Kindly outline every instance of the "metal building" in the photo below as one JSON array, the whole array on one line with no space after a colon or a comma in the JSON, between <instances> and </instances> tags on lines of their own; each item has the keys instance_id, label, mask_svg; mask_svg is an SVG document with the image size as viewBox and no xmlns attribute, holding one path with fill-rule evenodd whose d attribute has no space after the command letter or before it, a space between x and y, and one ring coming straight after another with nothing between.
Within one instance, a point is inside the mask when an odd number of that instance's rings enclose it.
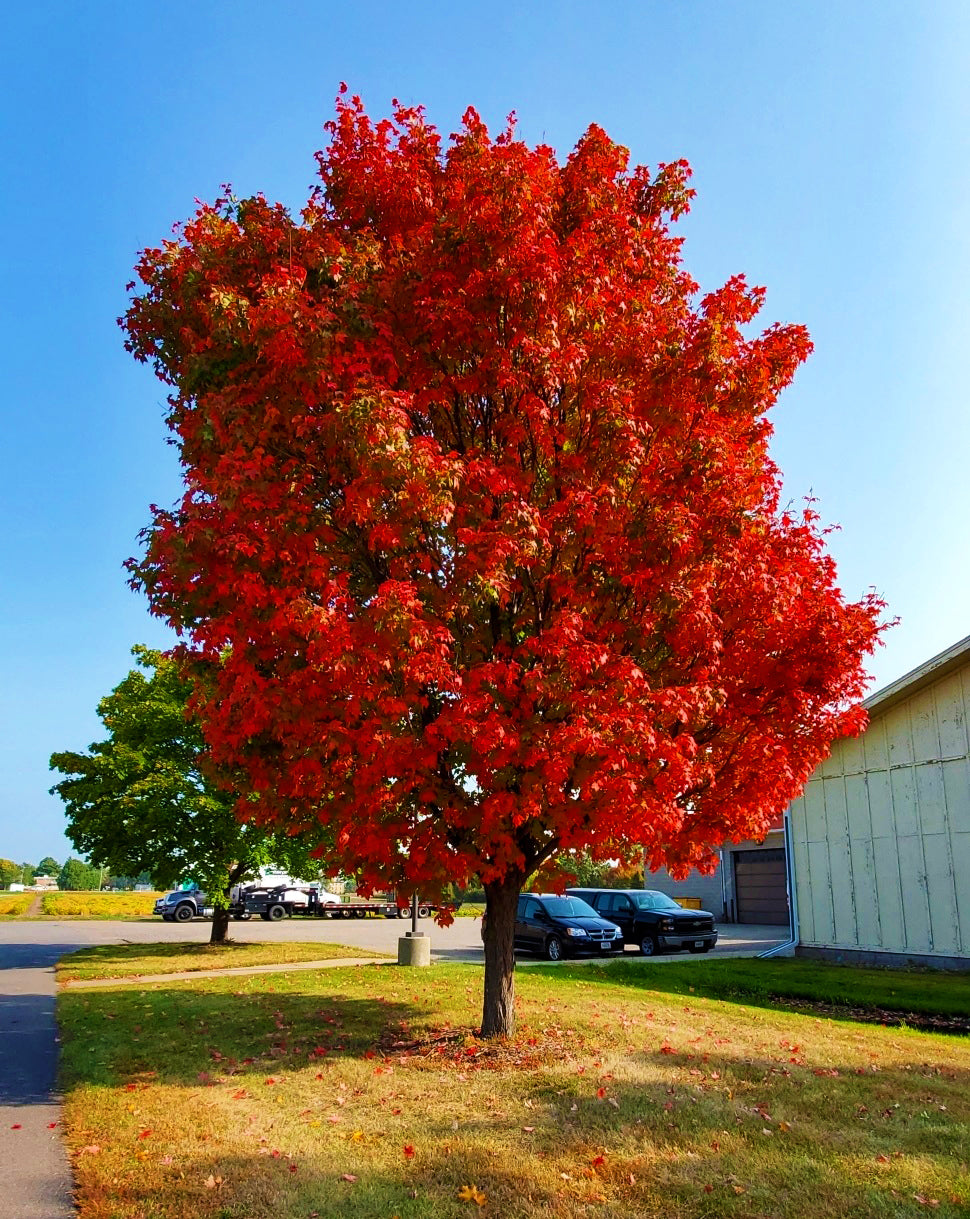
<instances>
[{"instance_id":1,"label":"metal building","mask_svg":"<svg viewBox=\"0 0 970 1219\"><path fill-rule=\"evenodd\" d=\"M837 741L829 757L814 773L788 813L794 883L794 935L799 955L833 957L847 961L898 964L909 962L951 968L970 968L970 636L866 700L870 724L859 738Z\"/></svg>"},{"instance_id":2,"label":"metal building","mask_svg":"<svg viewBox=\"0 0 970 1219\"><path fill-rule=\"evenodd\" d=\"M786 880L786 857L782 823L779 817L777 825L770 830L763 841L725 842L720 852L720 863L713 875L705 876L695 870L683 881L675 881L665 869L646 873L645 888L662 891L682 903L700 907L713 913L718 921L754 924L789 926L789 916Z\"/></svg>"}]
</instances>

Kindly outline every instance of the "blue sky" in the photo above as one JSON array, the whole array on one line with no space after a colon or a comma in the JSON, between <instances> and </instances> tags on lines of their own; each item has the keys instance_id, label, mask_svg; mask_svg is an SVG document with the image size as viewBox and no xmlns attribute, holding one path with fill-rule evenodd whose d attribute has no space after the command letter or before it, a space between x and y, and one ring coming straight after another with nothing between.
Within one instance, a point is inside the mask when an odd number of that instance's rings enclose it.
<instances>
[{"instance_id":1,"label":"blue sky","mask_svg":"<svg viewBox=\"0 0 970 1219\"><path fill-rule=\"evenodd\" d=\"M0 855L28 861L67 854L62 806L48 794L51 751L84 748L100 734L95 705L127 672L133 642L166 643L166 633L126 585L121 563L134 552L151 502L170 503L178 494L178 467L162 423L164 389L126 355L116 323L136 256L228 181L241 196L258 190L295 208L304 201L339 81L346 80L375 116L387 112L392 98L423 104L438 127L453 131L469 103L495 128L515 109L522 137L567 151L594 120L646 164L685 156L694 167L695 207L684 225L685 263L706 291L739 270L769 290L764 320L804 321L817 349L775 411L775 453L793 501L813 492L824 519L842 526L831 540L845 594L856 597L874 585L901 619L870 666L876 686L887 683L970 632L968 338L970 309L970 7L960 0L733 1L463 3L129 2L39 3L7 9L0 39L2 186L0 190L0 377L3 410L0 659L3 717L0 734Z\"/></svg>"}]
</instances>

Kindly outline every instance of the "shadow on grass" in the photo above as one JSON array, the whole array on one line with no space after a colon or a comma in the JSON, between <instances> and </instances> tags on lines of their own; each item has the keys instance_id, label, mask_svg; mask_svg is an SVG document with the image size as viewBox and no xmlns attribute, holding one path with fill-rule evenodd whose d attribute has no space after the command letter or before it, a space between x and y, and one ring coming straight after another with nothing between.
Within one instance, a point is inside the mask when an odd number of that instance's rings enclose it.
<instances>
[{"instance_id":1,"label":"shadow on grass","mask_svg":"<svg viewBox=\"0 0 970 1219\"><path fill-rule=\"evenodd\" d=\"M80 1083L116 1085L132 1078L150 1077L157 1083L198 1086L201 1072L248 1083L248 1077L301 1069L311 1063L334 1057L359 1057L367 1053L389 1029L402 1027L421 1010L411 1004L326 992L309 995L268 987L264 976L259 989L247 990L248 976L230 979L235 989L193 989L189 981L150 991L131 984L119 989L67 991L59 996L58 1015L64 1046L62 1077L66 1088Z\"/></svg>"}]
</instances>

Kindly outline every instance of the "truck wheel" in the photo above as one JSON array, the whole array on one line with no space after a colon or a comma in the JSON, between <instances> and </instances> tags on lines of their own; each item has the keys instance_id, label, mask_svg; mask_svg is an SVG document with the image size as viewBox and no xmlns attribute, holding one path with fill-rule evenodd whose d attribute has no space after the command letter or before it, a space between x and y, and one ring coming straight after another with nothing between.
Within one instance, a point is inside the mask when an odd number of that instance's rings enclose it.
<instances>
[{"instance_id":1,"label":"truck wheel","mask_svg":"<svg viewBox=\"0 0 970 1219\"><path fill-rule=\"evenodd\" d=\"M406 919L410 917L410 908L402 906L398 908L398 917L401 919Z\"/></svg>"},{"instance_id":2,"label":"truck wheel","mask_svg":"<svg viewBox=\"0 0 970 1219\"><path fill-rule=\"evenodd\" d=\"M339 917L347 919L353 917L353 911L345 908L339 911Z\"/></svg>"},{"instance_id":3,"label":"truck wheel","mask_svg":"<svg viewBox=\"0 0 970 1219\"><path fill-rule=\"evenodd\" d=\"M551 961L558 961L562 959L563 955L563 949L562 942L555 936L550 936L545 945L545 958Z\"/></svg>"},{"instance_id":4,"label":"truck wheel","mask_svg":"<svg viewBox=\"0 0 970 1219\"><path fill-rule=\"evenodd\" d=\"M367 911L363 908L357 908L353 913L355 918L360 919L366 917Z\"/></svg>"},{"instance_id":5,"label":"truck wheel","mask_svg":"<svg viewBox=\"0 0 970 1219\"><path fill-rule=\"evenodd\" d=\"M182 903L176 907L173 917L175 921L182 922L189 921L194 917L196 912L193 906L188 903Z\"/></svg>"},{"instance_id":6,"label":"truck wheel","mask_svg":"<svg viewBox=\"0 0 970 1219\"><path fill-rule=\"evenodd\" d=\"M283 905L276 904L271 906L267 912L267 916L270 921L281 921L286 915L286 911Z\"/></svg>"},{"instance_id":7,"label":"truck wheel","mask_svg":"<svg viewBox=\"0 0 970 1219\"><path fill-rule=\"evenodd\" d=\"M653 936L647 935L641 940L640 947L640 952L645 956L653 956L658 954L659 948L657 941Z\"/></svg>"},{"instance_id":8,"label":"truck wheel","mask_svg":"<svg viewBox=\"0 0 970 1219\"><path fill-rule=\"evenodd\" d=\"M429 917L431 912L430 907L426 905L418 906L418 916L421 918L425 918Z\"/></svg>"}]
</instances>

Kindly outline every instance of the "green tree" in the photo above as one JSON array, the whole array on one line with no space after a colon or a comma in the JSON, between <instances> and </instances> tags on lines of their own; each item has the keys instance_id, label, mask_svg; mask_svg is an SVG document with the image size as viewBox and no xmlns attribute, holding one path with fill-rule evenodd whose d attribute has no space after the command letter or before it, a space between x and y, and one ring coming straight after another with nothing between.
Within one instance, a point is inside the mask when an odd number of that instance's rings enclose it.
<instances>
[{"instance_id":1,"label":"green tree","mask_svg":"<svg viewBox=\"0 0 970 1219\"><path fill-rule=\"evenodd\" d=\"M35 870L35 875L43 875L56 877L61 873L62 865L52 857L47 856L43 858L38 864Z\"/></svg>"},{"instance_id":2,"label":"green tree","mask_svg":"<svg viewBox=\"0 0 970 1219\"><path fill-rule=\"evenodd\" d=\"M11 860L0 858L0 888L6 888L12 883L19 881L21 870L19 866Z\"/></svg>"},{"instance_id":3,"label":"green tree","mask_svg":"<svg viewBox=\"0 0 970 1219\"><path fill-rule=\"evenodd\" d=\"M67 891L87 891L99 889L103 873L101 868L87 863L79 859L69 858L65 863L58 874L57 879L59 889Z\"/></svg>"},{"instance_id":4,"label":"green tree","mask_svg":"<svg viewBox=\"0 0 970 1219\"><path fill-rule=\"evenodd\" d=\"M25 862L20 865L21 871L20 881L25 885L32 884L37 871L33 866Z\"/></svg>"},{"instance_id":5,"label":"green tree","mask_svg":"<svg viewBox=\"0 0 970 1219\"><path fill-rule=\"evenodd\" d=\"M238 792L228 789L227 778L206 767L205 746L199 725L188 710L194 682L200 681L201 669L190 677L163 653L137 645L132 651L141 669L135 669L99 704L98 713L108 732L107 739L92 744L87 753L64 752L52 754L50 766L67 777L50 789L61 796L67 808L69 840L93 861L127 876L148 871L159 888L173 887L189 874L207 893L215 909L210 942L224 942L228 937L230 888L267 862L302 876L319 868L310 860L307 838L268 833L263 827L237 819Z\"/></svg>"}]
</instances>

